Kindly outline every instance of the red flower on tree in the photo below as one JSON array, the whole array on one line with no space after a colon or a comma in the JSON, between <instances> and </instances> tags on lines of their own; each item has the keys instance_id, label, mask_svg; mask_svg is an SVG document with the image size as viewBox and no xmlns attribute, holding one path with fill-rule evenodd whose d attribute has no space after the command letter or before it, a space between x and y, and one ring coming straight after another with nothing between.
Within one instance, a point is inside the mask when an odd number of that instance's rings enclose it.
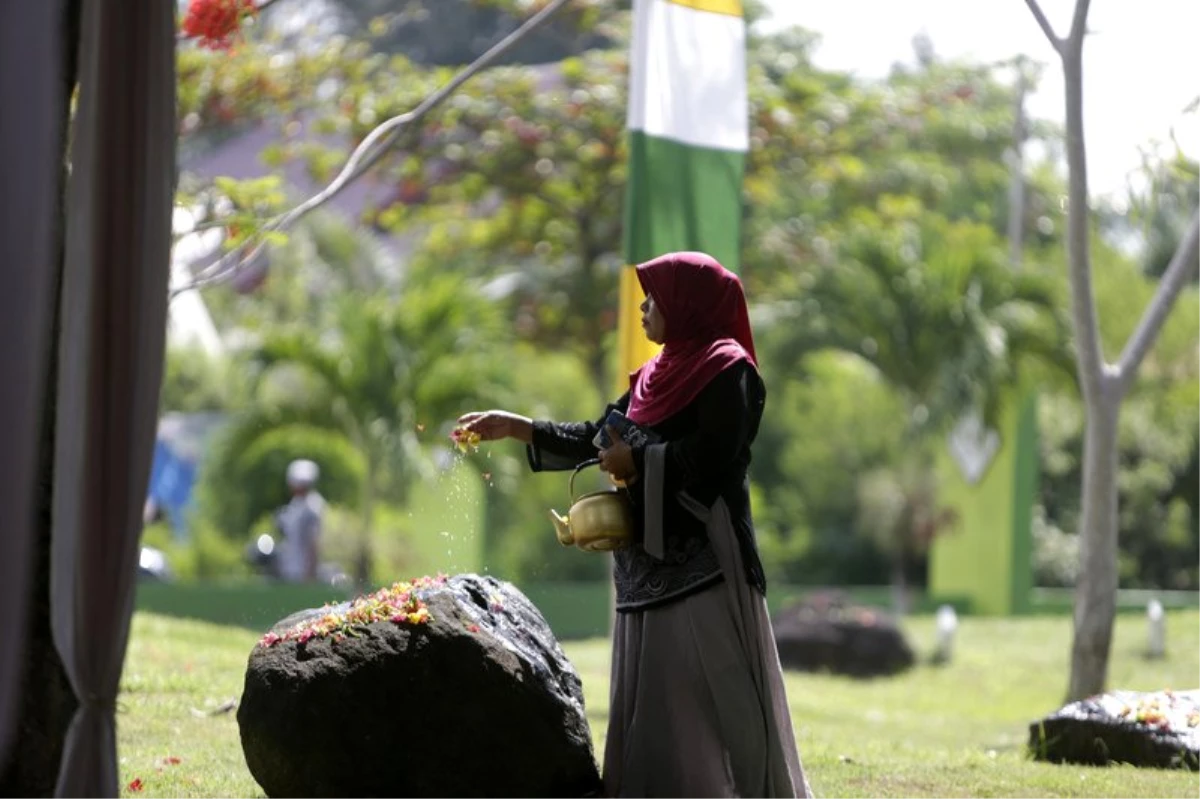
<instances>
[{"instance_id":1,"label":"red flower on tree","mask_svg":"<svg viewBox=\"0 0 1200 799\"><path fill-rule=\"evenodd\" d=\"M191 0L182 24L183 33L190 38L198 38L201 46L217 50L225 50L229 49L238 33L243 19L254 15L258 11L254 0Z\"/></svg>"}]
</instances>

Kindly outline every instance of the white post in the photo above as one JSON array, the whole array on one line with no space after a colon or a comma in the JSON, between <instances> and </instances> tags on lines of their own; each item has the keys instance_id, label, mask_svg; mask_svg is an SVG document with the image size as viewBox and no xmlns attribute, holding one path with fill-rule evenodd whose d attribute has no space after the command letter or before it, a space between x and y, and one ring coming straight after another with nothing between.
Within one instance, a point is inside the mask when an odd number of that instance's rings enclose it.
<instances>
[{"instance_id":1,"label":"white post","mask_svg":"<svg viewBox=\"0 0 1200 799\"><path fill-rule=\"evenodd\" d=\"M1160 659L1165 657L1165 616L1163 607L1160 601L1153 598L1148 604L1147 609L1148 633L1148 642L1147 657L1153 659Z\"/></svg>"},{"instance_id":2,"label":"white post","mask_svg":"<svg viewBox=\"0 0 1200 799\"><path fill-rule=\"evenodd\" d=\"M953 607L949 605L941 605L938 610L936 616L936 622L937 642L933 662L939 664L949 663L952 656L954 639L958 623L957 615Z\"/></svg>"}]
</instances>

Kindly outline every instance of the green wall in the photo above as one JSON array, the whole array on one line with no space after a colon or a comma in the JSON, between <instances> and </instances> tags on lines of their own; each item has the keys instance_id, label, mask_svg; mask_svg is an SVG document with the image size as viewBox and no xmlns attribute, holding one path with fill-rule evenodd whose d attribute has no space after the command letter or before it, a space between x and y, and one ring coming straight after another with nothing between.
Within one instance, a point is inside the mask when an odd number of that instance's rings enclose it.
<instances>
[{"instance_id":1,"label":"green wall","mask_svg":"<svg viewBox=\"0 0 1200 799\"><path fill-rule=\"evenodd\" d=\"M1031 533L1032 510L1037 484L1037 397L1033 389L1024 389L1006 403L999 425L1000 445L982 478L975 484L969 482L945 445L939 456L940 496L943 503L954 507L960 515L957 526L937 539L931 551L928 591L932 597L966 598L973 613L1003 615L1027 612L1030 608L1032 538Z\"/></svg>"}]
</instances>

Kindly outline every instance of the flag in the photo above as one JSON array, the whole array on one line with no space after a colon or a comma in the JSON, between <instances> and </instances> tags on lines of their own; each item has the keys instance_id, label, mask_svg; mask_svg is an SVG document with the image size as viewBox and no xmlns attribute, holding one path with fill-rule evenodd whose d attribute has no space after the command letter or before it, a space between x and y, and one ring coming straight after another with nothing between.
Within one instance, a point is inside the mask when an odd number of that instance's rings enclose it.
<instances>
[{"instance_id":1,"label":"flag","mask_svg":"<svg viewBox=\"0 0 1200 799\"><path fill-rule=\"evenodd\" d=\"M624 391L628 375L656 353L658 347L647 341L641 328L639 305L644 297L632 266L669 251L696 250L707 252L733 271L738 269L740 244L741 190L749 135L745 55L746 32L741 0L634 0L628 111L629 171L624 220L624 255L627 266L622 270L619 299L619 386Z\"/></svg>"}]
</instances>

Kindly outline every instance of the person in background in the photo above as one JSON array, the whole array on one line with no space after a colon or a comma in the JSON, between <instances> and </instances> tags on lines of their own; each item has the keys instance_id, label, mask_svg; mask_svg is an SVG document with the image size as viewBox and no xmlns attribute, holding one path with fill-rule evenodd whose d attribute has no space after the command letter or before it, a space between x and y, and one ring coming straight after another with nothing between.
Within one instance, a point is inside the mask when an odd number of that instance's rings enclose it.
<instances>
[{"instance_id":1,"label":"person in background","mask_svg":"<svg viewBox=\"0 0 1200 799\"><path fill-rule=\"evenodd\" d=\"M323 517L325 502L315 488L319 473L319 467L311 460L296 460L288 465L286 477L288 486L292 493L291 501L281 509L277 518L279 529L283 539L280 546L279 570L280 578L291 583L316 580Z\"/></svg>"},{"instance_id":2,"label":"person in background","mask_svg":"<svg viewBox=\"0 0 1200 799\"><path fill-rule=\"evenodd\" d=\"M525 443L533 470L568 469L599 455L601 468L627 486L634 512L636 544L614 553L617 614L613 635L609 717L603 769L604 790L608 796L733 796L788 797L811 795L799 757L765 598L766 584L751 517L747 469L765 402L741 280L707 254L671 253L636 267L644 292L643 327L649 340L663 345L662 351L631 376L629 390L593 422L557 423L498 410L467 413L458 422L484 442L513 438ZM631 446L612 428L605 448L595 438L613 408L663 442Z\"/></svg>"}]
</instances>

